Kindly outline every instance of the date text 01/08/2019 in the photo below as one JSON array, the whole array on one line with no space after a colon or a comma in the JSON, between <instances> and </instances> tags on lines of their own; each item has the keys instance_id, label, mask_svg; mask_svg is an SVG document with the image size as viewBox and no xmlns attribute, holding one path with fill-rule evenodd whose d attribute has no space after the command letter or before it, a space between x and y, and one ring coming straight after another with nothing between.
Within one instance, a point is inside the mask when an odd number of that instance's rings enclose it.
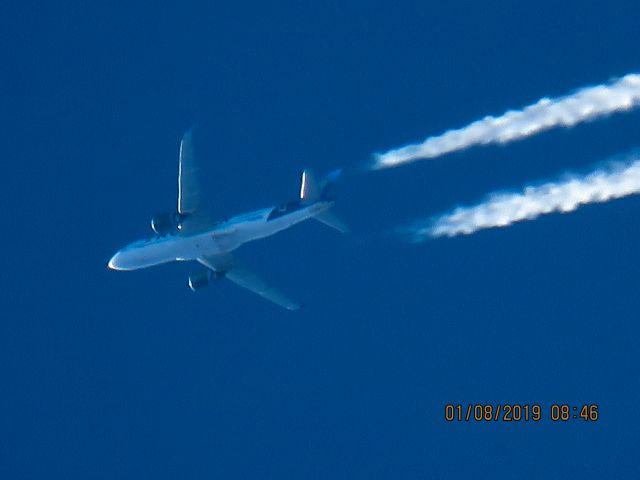
<instances>
[{"instance_id":1,"label":"date text 01/08/2019","mask_svg":"<svg viewBox=\"0 0 640 480\"><path fill-rule=\"evenodd\" d=\"M599 420L598 404L571 405L567 404L552 404L550 408L545 408L538 404L446 404L444 411L444 417L447 422L460 421L498 421L509 422L528 421L537 422L545 418L555 421L566 422L571 420L594 421Z\"/></svg>"}]
</instances>

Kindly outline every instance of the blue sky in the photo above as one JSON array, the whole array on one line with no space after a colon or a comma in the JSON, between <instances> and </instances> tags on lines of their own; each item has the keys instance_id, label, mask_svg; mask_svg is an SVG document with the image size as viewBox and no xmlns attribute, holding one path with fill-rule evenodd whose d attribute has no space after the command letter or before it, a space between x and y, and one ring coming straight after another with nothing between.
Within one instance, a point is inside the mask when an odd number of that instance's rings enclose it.
<instances>
[{"instance_id":1,"label":"blue sky","mask_svg":"<svg viewBox=\"0 0 640 480\"><path fill-rule=\"evenodd\" d=\"M4 75L0 76L4 159L0 344L0 477L7 478L497 478L638 477L638 334L639 198L628 198L469 236L408 245L386 232L398 225L480 200L486 193L583 169L638 146L639 112L625 113L569 130L551 131L507 146L476 148L397 169L347 176L339 187L339 213L355 230L347 238L311 222L238 252L254 269L305 303L300 313L285 312L224 282L193 295L185 286L192 265L174 264L128 274L106 270L107 260L124 243L150 235L149 218L175 206L178 143L184 130L197 123L197 148L212 215L225 216L274 204L296 195L301 167L319 171L364 165L374 153L417 141L481 118L638 70L636 2L447 2L360 2L186 2L169 6L16 2L1 7ZM446 403L540 403L600 404L599 422L537 423L446 423L443 417Z\"/></svg>"}]
</instances>

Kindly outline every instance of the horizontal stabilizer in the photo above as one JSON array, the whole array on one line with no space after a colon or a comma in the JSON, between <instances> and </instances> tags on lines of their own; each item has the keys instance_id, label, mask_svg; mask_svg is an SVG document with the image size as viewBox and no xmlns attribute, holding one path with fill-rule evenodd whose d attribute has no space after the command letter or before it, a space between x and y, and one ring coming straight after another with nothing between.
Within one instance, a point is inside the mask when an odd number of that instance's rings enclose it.
<instances>
[{"instance_id":1,"label":"horizontal stabilizer","mask_svg":"<svg viewBox=\"0 0 640 480\"><path fill-rule=\"evenodd\" d=\"M328 209L312 217L320 222L341 232L342 233L348 233L349 229L345 223L334 214L331 210Z\"/></svg>"}]
</instances>

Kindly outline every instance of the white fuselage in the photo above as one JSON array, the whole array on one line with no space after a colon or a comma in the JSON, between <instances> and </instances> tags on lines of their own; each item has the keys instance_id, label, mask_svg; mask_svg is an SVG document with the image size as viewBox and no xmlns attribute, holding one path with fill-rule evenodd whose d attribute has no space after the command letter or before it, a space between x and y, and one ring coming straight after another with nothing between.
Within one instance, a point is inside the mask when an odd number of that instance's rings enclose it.
<instances>
[{"instance_id":1,"label":"white fuselage","mask_svg":"<svg viewBox=\"0 0 640 480\"><path fill-rule=\"evenodd\" d=\"M275 208L267 208L234 217L219 223L205 231L172 234L133 242L116 253L109 262L109 267L118 270L135 270L174 261L184 261L224 254L233 251L245 243L270 236L321 213L333 204L329 201L320 201L271 218L269 218Z\"/></svg>"}]
</instances>

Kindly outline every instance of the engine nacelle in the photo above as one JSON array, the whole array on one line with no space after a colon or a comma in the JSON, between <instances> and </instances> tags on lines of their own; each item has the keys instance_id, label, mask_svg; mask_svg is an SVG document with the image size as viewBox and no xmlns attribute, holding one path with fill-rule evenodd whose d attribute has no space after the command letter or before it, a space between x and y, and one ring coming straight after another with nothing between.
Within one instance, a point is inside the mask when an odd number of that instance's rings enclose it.
<instances>
[{"instance_id":1,"label":"engine nacelle","mask_svg":"<svg viewBox=\"0 0 640 480\"><path fill-rule=\"evenodd\" d=\"M159 235L164 235L177 233L181 228L181 222L183 221L183 217L177 213L165 213L156 216L152 218L151 223L151 227L154 232Z\"/></svg>"},{"instance_id":2,"label":"engine nacelle","mask_svg":"<svg viewBox=\"0 0 640 480\"><path fill-rule=\"evenodd\" d=\"M208 285L215 276L214 272L209 269L190 274L189 276L188 283L189 288L193 291L200 289Z\"/></svg>"}]
</instances>

